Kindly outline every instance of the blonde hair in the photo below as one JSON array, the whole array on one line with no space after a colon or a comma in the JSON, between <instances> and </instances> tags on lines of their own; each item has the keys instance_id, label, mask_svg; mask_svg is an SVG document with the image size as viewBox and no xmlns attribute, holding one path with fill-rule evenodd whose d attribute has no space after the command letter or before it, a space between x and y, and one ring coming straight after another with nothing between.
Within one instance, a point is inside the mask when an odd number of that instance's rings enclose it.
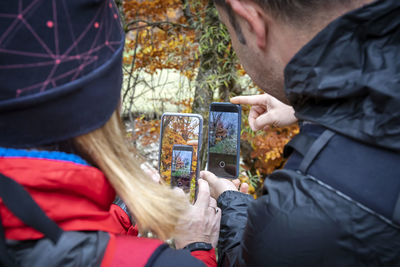
<instances>
[{"instance_id":1,"label":"blonde hair","mask_svg":"<svg viewBox=\"0 0 400 267\"><path fill-rule=\"evenodd\" d=\"M157 235L158 238L165 240L172 236L179 218L186 210L188 206L188 202L183 196L179 196L166 186L157 183L147 176L140 167L140 159L137 153L132 153L132 150L125 140L125 132L118 112L114 112L108 122L102 127L87 134L75 137L73 142L77 148L82 154L103 171L119 197L123 200L128 207L138 225L140 232L149 231Z\"/></svg>"}]
</instances>

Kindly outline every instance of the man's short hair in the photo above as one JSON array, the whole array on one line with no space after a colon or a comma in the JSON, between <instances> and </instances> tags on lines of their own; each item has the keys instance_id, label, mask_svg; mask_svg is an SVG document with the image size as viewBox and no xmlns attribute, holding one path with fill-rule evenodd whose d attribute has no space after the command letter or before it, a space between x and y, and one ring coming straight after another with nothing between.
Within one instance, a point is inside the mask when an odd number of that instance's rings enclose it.
<instances>
[{"instance_id":1,"label":"man's short hair","mask_svg":"<svg viewBox=\"0 0 400 267\"><path fill-rule=\"evenodd\" d=\"M327 10L332 7L339 5L347 5L356 0L252 0L265 10L270 12L275 18L279 18L285 21L294 22L298 22L307 19L318 11L326 9ZM214 0L215 4L227 8L226 0Z\"/></svg>"}]
</instances>

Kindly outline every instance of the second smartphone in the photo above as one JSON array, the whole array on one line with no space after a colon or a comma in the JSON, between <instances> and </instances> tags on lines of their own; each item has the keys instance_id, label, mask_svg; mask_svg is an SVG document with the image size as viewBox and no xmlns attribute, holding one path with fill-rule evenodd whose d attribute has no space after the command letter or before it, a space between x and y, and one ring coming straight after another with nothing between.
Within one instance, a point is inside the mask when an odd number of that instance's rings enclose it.
<instances>
[{"instance_id":1,"label":"second smartphone","mask_svg":"<svg viewBox=\"0 0 400 267\"><path fill-rule=\"evenodd\" d=\"M233 179L237 178L239 174L240 150L241 117L241 106L229 103L213 103L210 105L209 116L208 147L208 157L207 170L215 174L216 176L224 178Z\"/></svg>"}]
</instances>

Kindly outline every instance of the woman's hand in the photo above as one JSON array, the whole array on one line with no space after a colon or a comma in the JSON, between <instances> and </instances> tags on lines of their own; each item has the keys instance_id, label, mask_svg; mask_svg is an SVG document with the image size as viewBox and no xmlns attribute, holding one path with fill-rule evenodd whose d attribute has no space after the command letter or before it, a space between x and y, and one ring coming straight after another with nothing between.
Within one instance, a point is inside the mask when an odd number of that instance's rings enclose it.
<instances>
[{"instance_id":1,"label":"woman's hand","mask_svg":"<svg viewBox=\"0 0 400 267\"><path fill-rule=\"evenodd\" d=\"M235 104L251 104L251 109L249 115L249 124L252 130L255 131L263 129L266 130L271 126L280 127L291 125L297 121L297 119L294 115L294 109L290 106L283 103L274 97L266 93L261 95L245 96L240 96L232 98L230 101Z\"/></svg>"},{"instance_id":2,"label":"woman's hand","mask_svg":"<svg viewBox=\"0 0 400 267\"><path fill-rule=\"evenodd\" d=\"M197 183L199 187L197 199L194 205L190 207L189 211L183 215L176 229L175 245L178 250L193 242L200 242L211 243L215 249L217 245L220 225L221 211L217 206L216 200L210 197L210 189L208 183L200 178Z\"/></svg>"}]
</instances>

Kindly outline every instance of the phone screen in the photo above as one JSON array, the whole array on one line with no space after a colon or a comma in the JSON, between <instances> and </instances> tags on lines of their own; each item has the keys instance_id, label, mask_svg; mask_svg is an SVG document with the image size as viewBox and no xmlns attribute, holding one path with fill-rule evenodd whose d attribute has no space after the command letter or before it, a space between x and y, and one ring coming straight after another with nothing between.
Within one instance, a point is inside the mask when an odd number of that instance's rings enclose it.
<instances>
[{"instance_id":1,"label":"phone screen","mask_svg":"<svg viewBox=\"0 0 400 267\"><path fill-rule=\"evenodd\" d=\"M220 177L233 179L238 177L240 153L240 136L241 114L241 110L240 106L229 103L212 103L210 107L209 121L208 160L208 170L212 172L217 176Z\"/></svg>"},{"instance_id":2,"label":"phone screen","mask_svg":"<svg viewBox=\"0 0 400 267\"><path fill-rule=\"evenodd\" d=\"M192 163L193 151L193 147L186 145L174 145L173 148L172 153L171 176L171 185L181 187L185 193L189 193L190 189L191 181Z\"/></svg>"},{"instance_id":3,"label":"phone screen","mask_svg":"<svg viewBox=\"0 0 400 267\"><path fill-rule=\"evenodd\" d=\"M164 113L161 122L160 148L159 161L159 170L161 178L168 184L182 188L187 194L192 202L196 199L197 187L197 178L199 171L199 165L198 152L201 148L202 132L203 120L201 116L196 114L174 113Z\"/></svg>"}]
</instances>

